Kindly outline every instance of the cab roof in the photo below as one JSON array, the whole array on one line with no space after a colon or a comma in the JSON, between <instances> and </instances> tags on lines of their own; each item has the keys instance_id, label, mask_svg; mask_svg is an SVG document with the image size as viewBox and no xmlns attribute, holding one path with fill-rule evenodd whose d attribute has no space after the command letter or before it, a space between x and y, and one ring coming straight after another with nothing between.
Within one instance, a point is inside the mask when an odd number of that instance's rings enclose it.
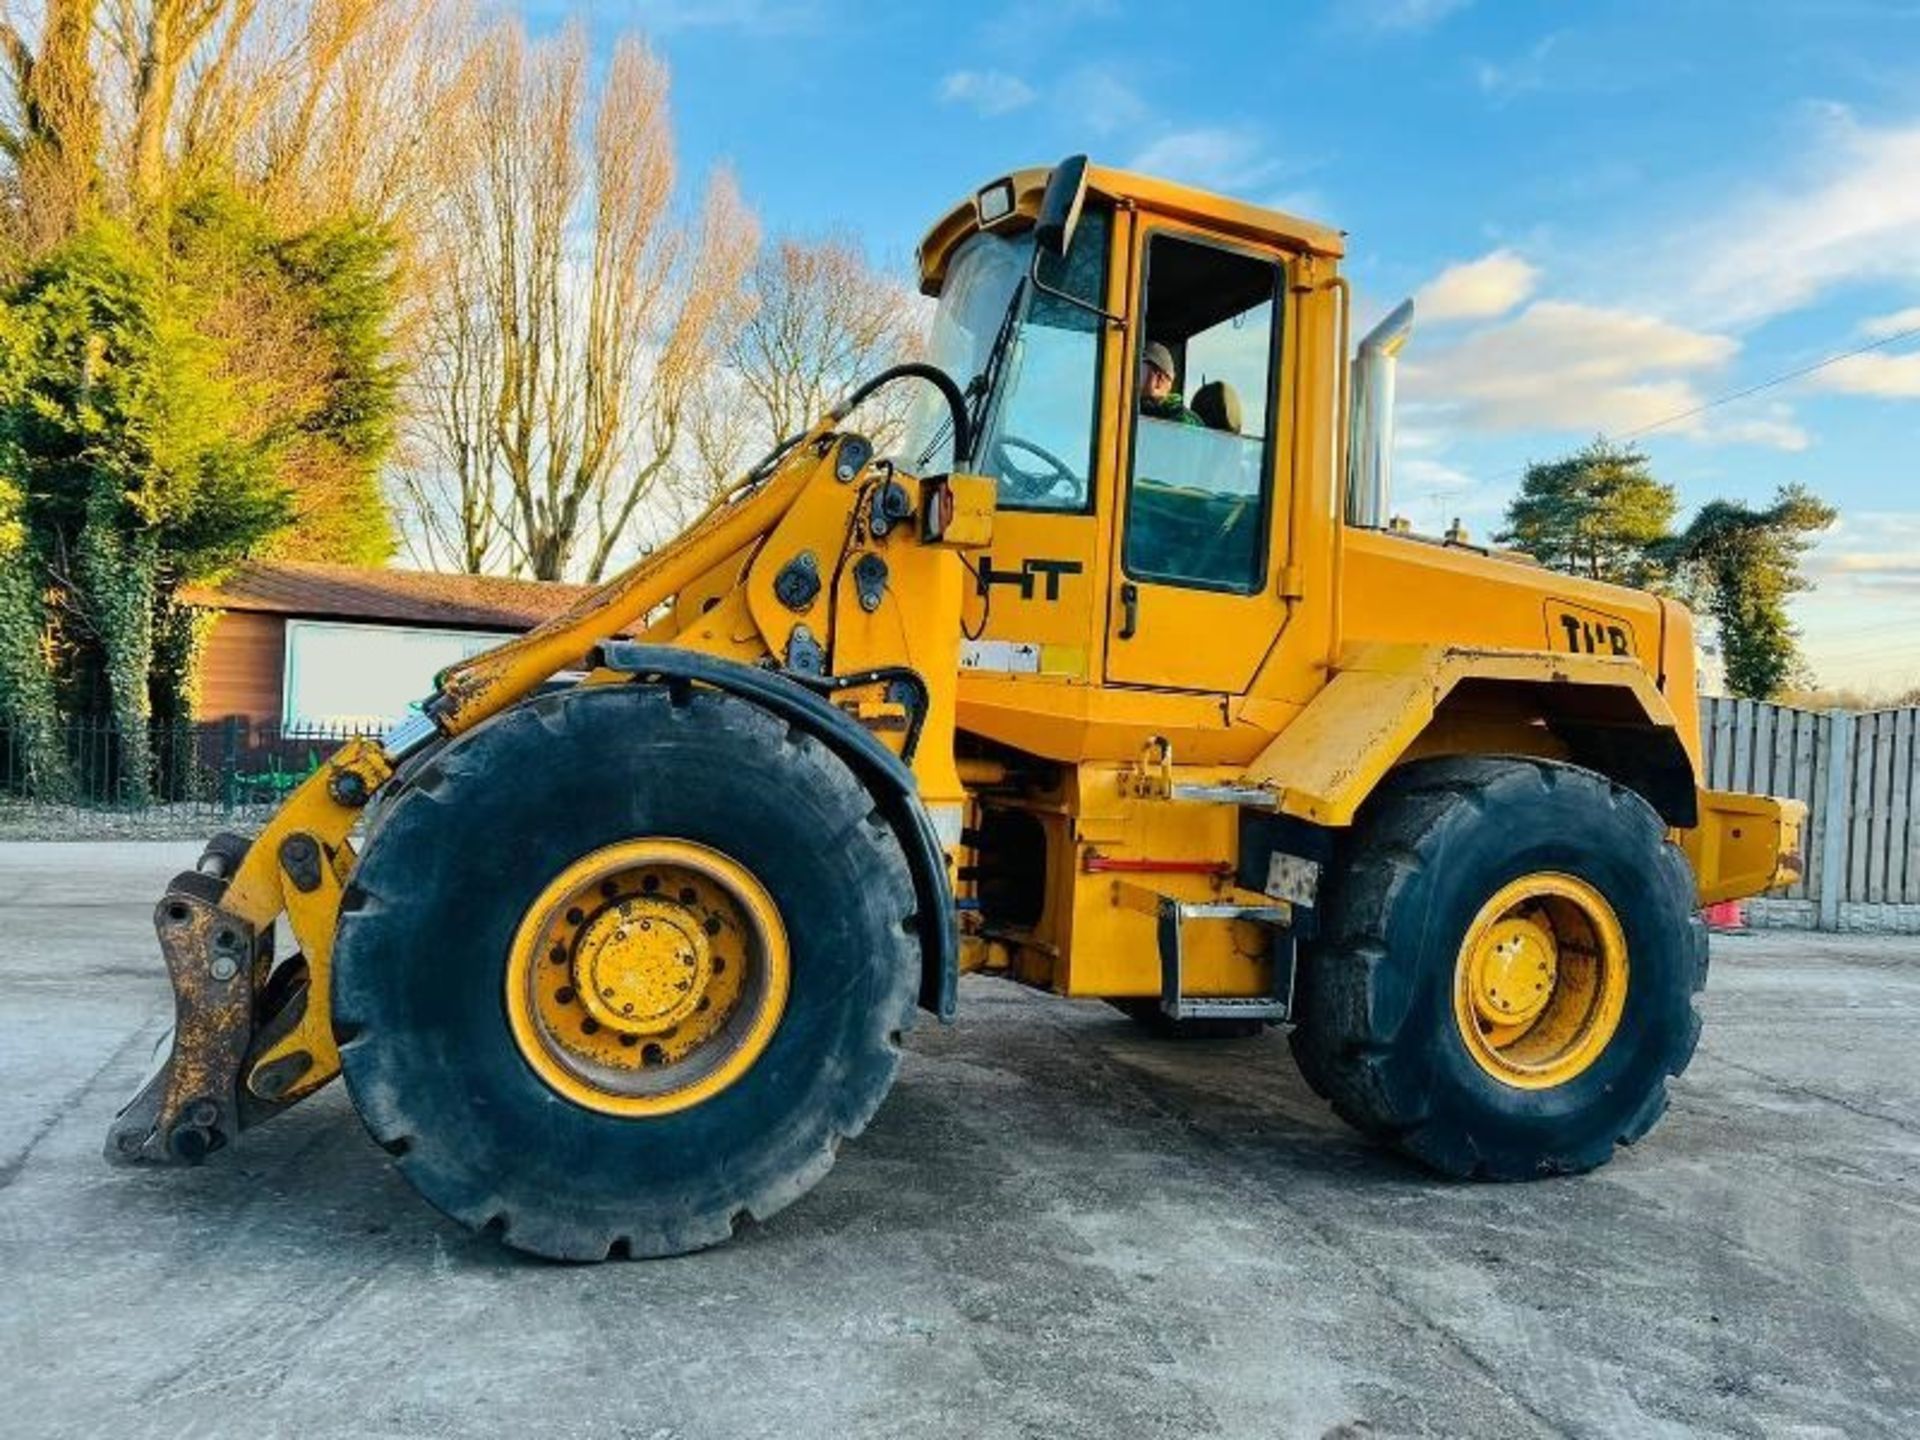
<instances>
[{"instance_id":1,"label":"cab roof","mask_svg":"<svg viewBox=\"0 0 1920 1440\"><path fill-rule=\"evenodd\" d=\"M1227 235L1277 244L1306 253L1336 258L1344 254L1344 232L1298 216L1158 178L1098 165L1089 165L1087 195L1132 202L1143 211L1180 218ZM921 293L938 296L952 253L964 239L982 229L1013 233L1032 225L1052 167L1027 167L993 178L957 204L928 230L917 251ZM1015 204L1006 216L983 224L977 205L979 195L999 188L1003 181L1011 185Z\"/></svg>"}]
</instances>

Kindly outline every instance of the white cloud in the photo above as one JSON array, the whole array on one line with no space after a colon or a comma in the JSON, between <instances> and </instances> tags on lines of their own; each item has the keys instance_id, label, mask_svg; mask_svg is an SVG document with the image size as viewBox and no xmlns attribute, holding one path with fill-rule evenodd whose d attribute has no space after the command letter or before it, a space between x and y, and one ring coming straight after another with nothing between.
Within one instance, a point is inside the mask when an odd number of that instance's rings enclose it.
<instances>
[{"instance_id":1,"label":"white cloud","mask_svg":"<svg viewBox=\"0 0 1920 1440\"><path fill-rule=\"evenodd\" d=\"M1802 634L1802 647L1822 683L1851 686L1873 694L1893 695L1920 684L1920 655L1910 641L1920 619L1920 511L1845 511L1832 528L1819 536L1803 561L1803 571L1816 588L1792 599L1792 615Z\"/></svg>"},{"instance_id":2,"label":"white cloud","mask_svg":"<svg viewBox=\"0 0 1920 1440\"><path fill-rule=\"evenodd\" d=\"M982 22L980 33L982 43L996 54L1031 54L1069 32L1080 31L1076 39L1084 40L1087 27L1115 19L1121 13L1117 0L1050 0L1045 6L1032 4L1011 6Z\"/></svg>"},{"instance_id":3,"label":"white cloud","mask_svg":"<svg viewBox=\"0 0 1920 1440\"><path fill-rule=\"evenodd\" d=\"M1396 483L1427 497L1458 494L1473 489L1477 482L1470 474L1444 462L1420 456L1396 457L1394 472Z\"/></svg>"},{"instance_id":4,"label":"white cloud","mask_svg":"<svg viewBox=\"0 0 1920 1440\"><path fill-rule=\"evenodd\" d=\"M1774 405L1765 416L1728 420L1703 418L1703 425L1691 437L1706 443L1721 444L1751 444L1793 453L1805 451L1811 443L1811 438L1805 429L1794 420L1790 406Z\"/></svg>"},{"instance_id":5,"label":"white cloud","mask_svg":"<svg viewBox=\"0 0 1920 1440\"><path fill-rule=\"evenodd\" d=\"M1367 29L1383 33L1424 31L1471 4L1473 0L1346 0L1341 12Z\"/></svg>"},{"instance_id":6,"label":"white cloud","mask_svg":"<svg viewBox=\"0 0 1920 1440\"><path fill-rule=\"evenodd\" d=\"M1889 339L1920 328L1920 306L1905 309L1886 315L1869 319L1860 326L1861 333L1871 339Z\"/></svg>"},{"instance_id":7,"label":"white cloud","mask_svg":"<svg viewBox=\"0 0 1920 1440\"><path fill-rule=\"evenodd\" d=\"M1476 429L1511 432L1558 430L1621 432L1647 426L1703 402L1687 375L1722 367L1739 348L1730 337L1691 330L1649 315L1558 300L1533 303L1511 319L1481 328L1435 354L1410 357L1405 369L1408 398L1447 406L1457 422ZM1705 427L1695 423L1676 427L1680 433L1701 433Z\"/></svg>"},{"instance_id":8,"label":"white cloud","mask_svg":"<svg viewBox=\"0 0 1920 1440\"><path fill-rule=\"evenodd\" d=\"M1506 313L1532 295L1540 271L1510 250L1501 249L1475 260L1449 266L1416 294L1416 314L1421 321L1492 318Z\"/></svg>"},{"instance_id":9,"label":"white cloud","mask_svg":"<svg viewBox=\"0 0 1920 1440\"><path fill-rule=\"evenodd\" d=\"M1139 92L1112 68L1088 64L1069 72L1051 92L1061 112L1092 134L1104 136L1136 130L1151 120L1151 108Z\"/></svg>"},{"instance_id":10,"label":"white cloud","mask_svg":"<svg viewBox=\"0 0 1920 1440\"><path fill-rule=\"evenodd\" d=\"M1028 83L1014 75L998 70L962 70L948 74L941 83L938 94L943 102L965 104L984 117L1000 116L1022 108L1034 100L1036 92Z\"/></svg>"},{"instance_id":11,"label":"white cloud","mask_svg":"<svg viewBox=\"0 0 1920 1440\"><path fill-rule=\"evenodd\" d=\"M1920 124L1878 129L1863 126L1846 110L1831 106L1822 113L1809 149L1814 159L1790 179L1749 195L1704 223L1687 228L1674 239L1665 262L1694 310L1715 325L1749 324L1803 307L1837 285L1865 280L1920 277Z\"/></svg>"},{"instance_id":12,"label":"white cloud","mask_svg":"<svg viewBox=\"0 0 1920 1440\"><path fill-rule=\"evenodd\" d=\"M1804 564L1804 570L1818 585L1818 600L1836 602L1851 598L1885 598L1890 590L1920 594L1920 513L1891 511L1844 513L1834 526L1817 539Z\"/></svg>"},{"instance_id":13,"label":"white cloud","mask_svg":"<svg viewBox=\"0 0 1920 1440\"><path fill-rule=\"evenodd\" d=\"M1812 383L1822 389L1843 393L1891 398L1920 398L1920 352L1902 354L1868 353L1847 356L1831 363L1811 377Z\"/></svg>"},{"instance_id":14,"label":"white cloud","mask_svg":"<svg viewBox=\"0 0 1920 1440\"><path fill-rule=\"evenodd\" d=\"M1259 137L1247 129L1225 127L1197 127L1169 132L1142 149L1128 163L1127 168L1211 189L1243 193L1270 177L1276 168Z\"/></svg>"},{"instance_id":15,"label":"white cloud","mask_svg":"<svg viewBox=\"0 0 1920 1440\"><path fill-rule=\"evenodd\" d=\"M1267 196L1258 202L1264 207L1290 215L1328 223L1328 218L1334 213L1335 207L1320 191L1308 188L1284 190Z\"/></svg>"},{"instance_id":16,"label":"white cloud","mask_svg":"<svg viewBox=\"0 0 1920 1440\"><path fill-rule=\"evenodd\" d=\"M1512 60L1499 62L1478 59L1473 66L1474 81L1481 92L1497 103L1503 103L1525 93L1546 89L1547 80L1547 61L1559 38L1549 34Z\"/></svg>"}]
</instances>

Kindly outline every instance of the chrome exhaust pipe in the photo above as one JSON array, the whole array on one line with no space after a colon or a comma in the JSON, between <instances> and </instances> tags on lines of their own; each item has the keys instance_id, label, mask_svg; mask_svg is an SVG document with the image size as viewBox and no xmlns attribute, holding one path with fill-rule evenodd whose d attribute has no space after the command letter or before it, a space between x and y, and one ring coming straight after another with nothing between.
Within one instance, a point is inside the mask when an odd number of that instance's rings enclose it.
<instances>
[{"instance_id":1,"label":"chrome exhaust pipe","mask_svg":"<svg viewBox=\"0 0 1920 1440\"><path fill-rule=\"evenodd\" d=\"M1408 298L1384 318L1362 340L1351 363L1351 402L1346 513L1348 525L1376 530L1387 526L1390 502L1397 356L1411 334L1415 304Z\"/></svg>"}]
</instances>

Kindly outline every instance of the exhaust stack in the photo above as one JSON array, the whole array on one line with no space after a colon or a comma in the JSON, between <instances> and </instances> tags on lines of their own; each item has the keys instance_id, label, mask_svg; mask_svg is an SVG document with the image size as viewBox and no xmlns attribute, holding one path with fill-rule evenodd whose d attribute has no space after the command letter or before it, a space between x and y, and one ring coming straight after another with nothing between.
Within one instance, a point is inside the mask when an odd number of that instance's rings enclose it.
<instances>
[{"instance_id":1,"label":"exhaust stack","mask_svg":"<svg viewBox=\"0 0 1920 1440\"><path fill-rule=\"evenodd\" d=\"M1403 301L1363 338L1352 361L1347 522L1355 527L1377 529L1387 525L1390 499L1397 357L1410 335L1415 310L1412 299Z\"/></svg>"}]
</instances>

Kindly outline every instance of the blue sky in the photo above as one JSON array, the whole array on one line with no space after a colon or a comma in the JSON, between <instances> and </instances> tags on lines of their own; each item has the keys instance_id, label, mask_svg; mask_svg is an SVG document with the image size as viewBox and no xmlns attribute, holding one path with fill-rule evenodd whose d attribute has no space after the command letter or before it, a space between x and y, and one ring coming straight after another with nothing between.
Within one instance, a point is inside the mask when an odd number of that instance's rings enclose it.
<instances>
[{"instance_id":1,"label":"blue sky","mask_svg":"<svg viewBox=\"0 0 1920 1440\"><path fill-rule=\"evenodd\" d=\"M1450 0L1132 6L1109 0L1014 4L854 4L847 0L525 0L536 30L582 16L600 49L622 30L641 30L671 63L681 158L690 175L728 163L768 229L859 233L876 259L904 276L923 226L993 173L1078 151L1312 215L1346 229L1363 318L1414 292L1424 311L1406 360L1396 500L1425 529L1461 515L1475 535L1490 533L1525 461L1554 456L1600 432L1618 435L1920 324L1920 0L1699 0L1695 3ZM1818 590L1795 608L1820 680L1884 690L1920 684L1920 334L1639 437L1689 508L1717 495L1764 502L1779 483L1800 479L1841 507L1843 519L1811 559Z\"/></svg>"}]
</instances>

